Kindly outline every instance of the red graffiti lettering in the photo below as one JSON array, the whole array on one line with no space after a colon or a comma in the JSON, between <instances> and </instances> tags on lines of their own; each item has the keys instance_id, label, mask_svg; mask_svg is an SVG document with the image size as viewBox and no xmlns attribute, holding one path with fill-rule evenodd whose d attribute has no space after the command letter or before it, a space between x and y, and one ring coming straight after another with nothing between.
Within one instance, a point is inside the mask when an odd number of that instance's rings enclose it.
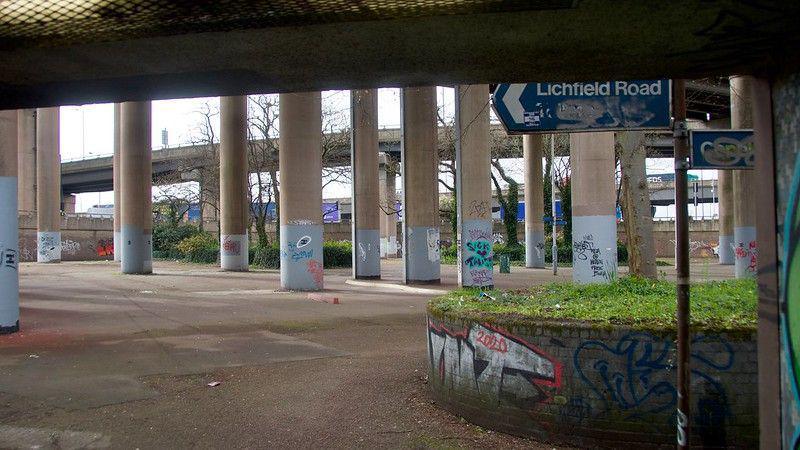
<instances>
[{"instance_id":1,"label":"red graffiti lettering","mask_svg":"<svg viewBox=\"0 0 800 450\"><path fill-rule=\"evenodd\" d=\"M321 287L323 283L323 265L318 261L312 259L308 261L307 266L307 270L312 276L316 285Z\"/></svg>"},{"instance_id":2,"label":"red graffiti lettering","mask_svg":"<svg viewBox=\"0 0 800 450\"><path fill-rule=\"evenodd\" d=\"M484 333L481 329L477 334L477 341L486 347L487 349L503 353L507 353L508 349L507 343L503 337L494 334L490 334Z\"/></svg>"},{"instance_id":3,"label":"red graffiti lettering","mask_svg":"<svg viewBox=\"0 0 800 450\"><path fill-rule=\"evenodd\" d=\"M112 240L100 240L97 244L96 250L98 257L110 257L114 256L114 245Z\"/></svg>"}]
</instances>

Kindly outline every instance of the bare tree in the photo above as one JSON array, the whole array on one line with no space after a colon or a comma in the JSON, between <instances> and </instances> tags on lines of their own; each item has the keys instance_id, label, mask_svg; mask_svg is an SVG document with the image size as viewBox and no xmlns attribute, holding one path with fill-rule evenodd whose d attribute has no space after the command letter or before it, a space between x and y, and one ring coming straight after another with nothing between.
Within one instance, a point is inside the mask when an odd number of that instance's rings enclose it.
<instances>
[{"instance_id":1,"label":"bare tree","mask_svg":"<svg viewBox=\"0 0 800 450\"><path fill-rule=\"evenodd\" d=\"M216 133L214 125L219 115L219 107L206 101L196 113L199 117L198 123L190 133L190 142L198 151L195 157L183 159L177 171L184 181L196 180L199 184L198 202L201 212L201 218L199 222L199 228L203 231L203 211L213 211L215 216L219 217L219 139ZM219 222L217 231L219 235Z\"/></svg>"},{"instance_id":2,"label":"bare tree","mask_svg":"<svg viewBox=\"0 0 800 450\"><path fill-rule=\"evenodd\" d=\"M278 180L278 142L277 138L279 110L277 97L273 95L258 95L248 97L248 159L249 169L252 174L249 178L250 208L251 214L258 238L258 243L262 246L267 245L269 241L265 225L274 217L270 217L269 204L275 205L275 219L279 214L279 206L280 194ZM279 227L275 226L275 242L279 242Z\"/></svg>"}]
</instances>

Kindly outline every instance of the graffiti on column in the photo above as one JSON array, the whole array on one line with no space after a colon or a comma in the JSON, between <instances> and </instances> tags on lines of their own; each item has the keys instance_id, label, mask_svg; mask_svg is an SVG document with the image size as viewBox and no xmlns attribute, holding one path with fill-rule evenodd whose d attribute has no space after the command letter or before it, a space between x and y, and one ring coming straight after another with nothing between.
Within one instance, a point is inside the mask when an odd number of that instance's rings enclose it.
<instances>
[{"instance_id":1,"label":"graffiti on column","mask_svg":"<svg viewBox=\"0 0 800 450\"><path fill-rule=\"evenodd\" d=\"M795 168L785 219L782 239L784 264L782 270L780 287L781 305L780 311L781 317L781 329L784 357L786 370L785 381L792 393L784 392L786 414L795 417L800 411L800 403L797 399L800 389L800 303L800 237L800 159ZM800 444L800 434L793 430L788 430L783 436L791 436L792 441L788 443L793 448L798 448Z\"/></svg>"},{"instance_id":2,"label":"graffiti on column","mask_svg":"<svg viewBox=\"0 0 800 450\"><path fill-rule=\"evenodd\" d=\"M734 254L737 260L746 260L747 266L746 270L751 273L755 273L757 269L757 253L758 253L756 241L751 241L748 243L740 242L734 249Z\"/></svg>"},{"instance_id":3,"label":"graffiti on column","mask_svg":"<svg viewBox=\"0 0 800 450\"><path fill-rule=\"evenodd\" d=\"M594 277L608 278L609 276L603 261L600 249L595 246L594 237L592 234L587 234L573 243L574 257L576 260L583 261L588 261Z\"/></svg>"},{"instance_id":4,"label":"graffiti on column","mask_svg":"<svg viewBox=\"0 0 800 450\"><path fill-rule=\"evenodd\" d=\"M223 255L228 256L240 256L242 251L242 247L240 242L235 239L233 239L229 236L224 236L222 247Z\"/></svg>"},{"instance_id":5,"label":"graffiti on column","mask_svg":"<svg viewBox=\"0 0 800 450\"><path fill-rule=\"evenodd\" d=\"M488 211L488 201L480 201L473 200L470 205L469 212L472 215L479 218L486 218Z\"/></svg>"},{"instance_id":6,"label":"graffiti on column","mask_svg":"<svg viewBox=\"0 0 800 450\"><path fill-rule=\"evenodd\" d=\"M312 240L310 236L306 235L300 238L296 243L290 242L288 244L288 252L284 251L282 256L285 258L289 258L294 262L311 259L314 255L313 249L307 248Z\"/></svg>"},{"instance_id":7,"label":"graffiti on column","mask_svg":"<svg viewBox=\"0 0 800 450\"><path fill-rule=\"evenodd\" d=\"M307 261L307 271L312 277L316 285L320 288L323 284L323 266L321 262L312 259Z\"/></svg>"},{"instance_id":8,"label":"graffiti on column","mask_svg":"<svg viewBox=\"0 0 800 450\"><path fill-rule=\"evenodd\" d=\"M58 259L60 258L60 240L59 233L47 233L43 232L38 234L38 254L42 256L46 261Z\"/></svg>"},{"instance_id":9,"label":"graffiti on column","mask_svg":"<svg viewBox=\"0 0 800 450\"><path fill-rule=\"evenodd\" d=\"M0 242L0 269L7 270L11 270L18 271L19 256L17 250L10 248L5 248Z\"/></svg>"},{"instance_id":10,"label":"graffiti on column","mask_svg":"<svg viewBox=\"0 0 800 450\"><path fill-rule=\"evenodd\" d=\"M428 340L429 362L434 382L456 385L466 384L472 389L485 394L495 402L508 402L521 407L532 407L538 404L550 402L561 386L562 376L562 363L530 343L499 328L486 324L476 324L462 330L449 330L444 324L428 319Z\"/></svg>"},{"instance_id":11,"label":"graffiti on column","mask_svg":"<svg viewBox=\"0 0 800 450\"><path fill-rule=\"evenodd\" d=\"M427 231L427 247L428 259L432 262L436 262L440 260L440 233L438 228L428 228Z\"/></svg>"}]
</instances>

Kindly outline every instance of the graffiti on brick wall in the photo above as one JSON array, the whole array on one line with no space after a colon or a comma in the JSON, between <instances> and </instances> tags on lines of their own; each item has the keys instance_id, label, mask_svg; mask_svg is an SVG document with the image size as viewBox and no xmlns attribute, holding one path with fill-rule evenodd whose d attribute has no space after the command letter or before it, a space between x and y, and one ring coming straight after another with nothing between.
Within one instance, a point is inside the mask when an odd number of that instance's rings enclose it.
<instances>
[{"instance_id":1,"label":"graffiti on brick wall","mask_svg":"<svg viewBox=\"0 0 800 450\"><path fill-rule=\"evenodd\" d=\"M114 257L114 244L112 239L102 239L97 242L95 249L96 253L98 257Z\"/></svg>"},{"instance_id":2,"label":"graffiti on brick wall","mask_svg":"<svg viewBox=\"0 0 800 450\"><path fill-rule=\"evenodd\" d=\"M677 402L677 390L675 386L676 353L672 339L659 337L646 333L629 333L615 342L592 340L585 341L575 351L573 361L577 375L604 406L603 410L595 413L620 412L625 420L648 420L648 415L674 410ZM724 387L719 380L719 374L730 369L733 365L734 355L732 346L720 336L697 335L691 342L691 369L693 380L693 399L699 411L692 421L705 429L702 433L713 434L715 426L722 429L729 412L728 396ZM720 437L704 436L704 443L718 442Z\"/></svg>"},{"instance_id":3,"label":"graffiti on brick wall","mask_svg":"<svg viewBox=\"0 0 800 450\"><path fill-rule=\"evenodd\" d=\"M77 255L81 249L81 245L79 242L67 239L63 239L61 243L62 249L62 254L73 256Z\"/></svg>"},{"instance_id":4,"label":"graffiti on brick wall","mask_svg":"<svg viewBox=\"0 0 800 450\"><path fill-rule=\"evenodd\" d=\"M782 239L783 243L783 263L780 286L781 308L781 327L783 354L786 370L784 378L793 392L784 392L785 414L790 416L800 414L800 403L797 399L800 393L800 213L800 159L795 168L785 219ZM800 448L800 434L794 430L788 430L783 433L786 439L791 439L787 443L793 448Z\"/></svg>"},{"instance_id":5,"label":"graffiti on brick wall","mask_svg":"<svg viewBox=\"0 0 800 450\"><path fill-rule=\"evenodd\" d=\"M462 330L449 330L444 324L428 320L428 346L430 367L435 382L468 388L486 395L495 401L509 403L518 407L531 408L540 403L549 402L562 385L562 363L530 343L503 330L487 324L476 324Z\"/></svg>"}]
</instances>

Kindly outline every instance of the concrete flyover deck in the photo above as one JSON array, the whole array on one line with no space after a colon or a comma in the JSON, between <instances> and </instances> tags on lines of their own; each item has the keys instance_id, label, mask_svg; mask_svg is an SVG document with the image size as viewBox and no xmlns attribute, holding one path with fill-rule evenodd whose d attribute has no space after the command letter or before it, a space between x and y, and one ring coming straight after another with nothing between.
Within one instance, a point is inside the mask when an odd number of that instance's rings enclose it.
<instances>
[{"instance_id":1,"label":"concrete flyover deck","mask_svg":"<svg viewBox=\"0 0 800 450\"><path fill-rule=\"evenodd\" d=\"M442 266L443 286L410 287L399 284L403 268L398 261L383 261L383 282L350 281L348 269L326 270L326 295L339 298L338 305L310 300L307 293L279 292L279 272L222 273L216 267L157 261L152 276L118 275L118 265L110 262L65 262L59 265L21 264L21 333L0 337L0 445L81 447L89 445L136 448L233 447L429 447L457 445L471 447L540 447L535 442L489 432L464 423L430 403L426 382L425 303L432 294L456 286L455 266ZM553 280L549 271L512 267L513 274L495 274L495 284L503 289ZM729 277L730 267L696 264L697 277ZM560 269L559 279L571 279L570 269ZM213 388L207 385L214 380L222 383Z\"/></svg>"}]
</instances>

